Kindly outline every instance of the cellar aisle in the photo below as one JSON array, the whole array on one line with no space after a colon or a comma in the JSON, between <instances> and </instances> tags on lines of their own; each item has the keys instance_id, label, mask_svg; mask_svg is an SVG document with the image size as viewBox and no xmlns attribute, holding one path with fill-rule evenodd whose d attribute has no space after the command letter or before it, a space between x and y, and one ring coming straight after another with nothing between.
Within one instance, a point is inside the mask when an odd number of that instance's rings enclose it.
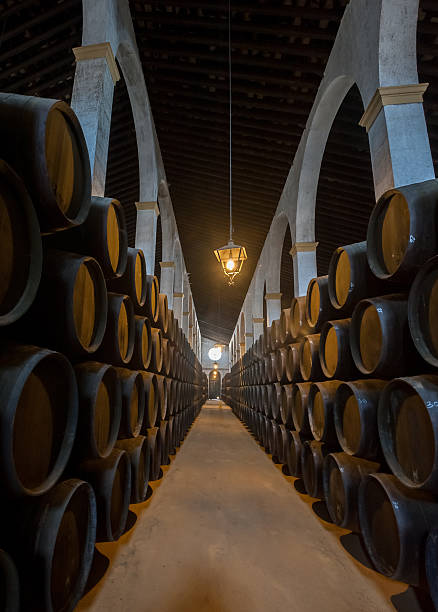
<instances>
[{"instance_id":1,"label":"cellar aisle","mask_svg":"<svg viewBox=\"0 0 438 612\"><path fill-rule=\"evenodd\" d=\"M359 563L342 547L340 535L349 546L355 537L317 518L311 506L312 499L295 491L293 478L285 477L228 408L218 403L207 403L170 467L163 468L166 473L147 502L130 508L138 515L137 523L115 544L98 544L100 571L108 565L103 577L82 600L77 609L98 612L204 612L301 612L321 610L325 612L405 610L412 612L417 609L412 591L405 592L407 586L385 579Z\"/></svg>"}]
</instances>

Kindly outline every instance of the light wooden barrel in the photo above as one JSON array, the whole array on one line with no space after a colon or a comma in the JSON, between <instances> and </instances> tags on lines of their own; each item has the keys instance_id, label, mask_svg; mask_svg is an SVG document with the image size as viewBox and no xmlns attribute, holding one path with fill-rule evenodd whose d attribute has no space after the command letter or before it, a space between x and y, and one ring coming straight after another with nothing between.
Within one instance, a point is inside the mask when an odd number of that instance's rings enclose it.
<instances>
[{"instance_id":1,"label":"light wooden barrel","mask_svg":"<svg viewBox=\"0 0 438 612\"><path fill-rule=\"evenodd\" d=\"M132 302L134 309L137 314L141 314L147 298L146 267L145 257L142 250L130 247L127 248L127 257L126 266L123 274L118 278L113 278L108 281L108 287L110 291L121 294L125 294L129 296Z\"/></svg>"}]
</instances>

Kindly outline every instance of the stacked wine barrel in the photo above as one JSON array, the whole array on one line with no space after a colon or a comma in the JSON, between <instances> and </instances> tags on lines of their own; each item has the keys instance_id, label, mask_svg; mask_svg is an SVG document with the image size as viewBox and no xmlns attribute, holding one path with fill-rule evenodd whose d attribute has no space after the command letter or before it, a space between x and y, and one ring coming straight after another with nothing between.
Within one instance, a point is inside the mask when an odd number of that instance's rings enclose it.
<instances>
[{"instance_id":1,"label":"stacked wine barrel","mask_svg":"<svg viewBox=\"0 0 438 612\"><path fill-rule=\"evenodd\" d=\"M201 366L159 288L156 277L148 276L142 251L128 247L123 209L116 199L91 197L89 158L82 130L72 110L62 102L0 93L0 246L0 479L3 519L0 531L0 598L5 610L72 611L83 593L93 559L95 541L116 541L124 531L130 504L146 500L149 481L156 480L181 442L205 399Z\"/></svg>"},{"instance_id":2,"label":"stacked wine barrel","mask_svg":"<svg viewBox=\"0 0 438 612\"><path fill-rule=\"evenodd\" d=\"M223 380L223 396L274 460L287 466L290 475L302 478L307 492L312 497L324 499L333 522L341 527L360 533L375 568L384 575L420 587L428 584L438 610L438 238L438 181L434 180L389 190L378 201L369 220L367 241L340 247L333 254L327 275L310 280L306 296L293 298L290 308L283 310L280 319L272 323Z\"/></svg>"}]
</instances>

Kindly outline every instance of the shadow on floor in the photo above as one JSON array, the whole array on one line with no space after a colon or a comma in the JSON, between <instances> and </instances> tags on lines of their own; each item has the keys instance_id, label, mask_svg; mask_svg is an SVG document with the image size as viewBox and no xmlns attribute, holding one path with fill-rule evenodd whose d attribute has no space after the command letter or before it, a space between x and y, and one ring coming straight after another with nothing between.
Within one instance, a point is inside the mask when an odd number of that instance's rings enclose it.
<instances>
[{"instance_id":1,"label":"shadow on floor","mask_svg":"<svg viewBox=\"0 0 438 612\"><path fill-rule=\"evenodd\" d=\"M391 602L396 610L399 612L435 612L435 608L431 598L427 591L416 588L410 586L405 592L391 596Z\"/></svg>"},{"instance_id":2,"label":"shadow on floor","mask_svg":"<svg viewBox=\"0 0 438 612\"><path fill-rule=\"evenodd\" d=\"M95 547L93 560L91 569L87 583L84 591L83 596L93 589L104 576L110 564L110 559L101 553Z\"/></svg>"},{"instance_id":3,"label":"shadow on floor","mask_svg":"<svg viewBox=\"0 0 438 612\"><path fill-rule=\"evenodd\" d=\"M325 502L321 500L318 501L314 502L312 505L312 509L314 513L318 516L318 518L326 522L334 524L331 518Z\"/></svg>"},{"instance_id":4,"label":"shadow on floor","mask_svg":"<svg viewBox=\"0 0 438 612\"><path fill-rule=\"evenodd\" d=\"M374 569L371 561L367 553L360 534L356 533L348 533L340 536L340 542L344 549L357 561L366 567L370 569Z\"/></svg>"},{"instance_id":5,"label":"shadow on floor","mask_svg":"<svg viewBox=\"0 0 438 612\"><path fill-rule=\"evenodd\" d=\"M298 493L306 495L307 493L306 489L305 488L304 481L301 479L296 479L294 482L294 487Z\"/></svg>"},{"instance_id":6,"label":"shadow on floor","mask_svg":"<svg viewBox=\"0 0 438 612\"><path fill-rule=\"evenodd\" d=\"M134 526L137 520L137 515L129 509L125 529L123 533L126 533L130 531Z\"/></svg>"}]
</instances>

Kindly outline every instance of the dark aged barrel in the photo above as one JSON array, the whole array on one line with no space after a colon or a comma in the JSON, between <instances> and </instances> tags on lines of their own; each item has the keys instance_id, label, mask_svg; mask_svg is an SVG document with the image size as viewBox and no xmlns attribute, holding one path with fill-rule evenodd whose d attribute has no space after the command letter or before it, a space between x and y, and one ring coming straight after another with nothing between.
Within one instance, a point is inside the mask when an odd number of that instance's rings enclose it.
<instances>
[{"instance_id":1,"label":"dark aged barrel","mask_svg":"<svg viewBox=\"0 0 438 612\"><path fill-rule=\"evenodd\" d=\"M159 326L163 333L163 334L167 334L168 320L168 306L167 295L160 293L158 297L158 312L159 310L158 318L158 322Z\"/></svg>"},{"instance_id":2,"label":"dark aged barrel","mask_svg":"<svg viewBox=\"0 0 438 612\"><path fill-rule=\"evenodd\" d=\"M39 224L29 195L22 181L4 161L0 160L0 326L11 324L18 319L28 310L36 295L40 281L42 268L42 250Z\"/></svg>"},{"instance_id":3,"label":"dark aged barrel","mask_svg":"<svg viewBox=\"0 0 438 612\"><path fill-rule=\"evenodd\" d=\"M122 402L122 406L120 426L118 439L137 437L141 430L143 423L145 407L145 393L143 379L141 372L120 368L116 368L121 387Z\"/></svg>"},{"instance_id":4,"label":"dark aged barrel","mask_svg":"<svg viewBox=\"0 0 438 612\"><path fill-rule=\"evenodd\" d=\"M103 361L109 361L115 365L123 366L128 364L132 357L134 349L134 340L135 326L134 311L132 302L128 296L114 293L108 293L108 314L107 325L101 346L96 356Z\"/></svg>"},{"instance_id":5,"label":"dark aged barrel","mask_svg":"<svg viewBox=\"0 0 438 612\"><path fill-rule=\"evenodd\" d=\"M353 360L350 347L350 329L351 319L341 319L324 323L321 330L319 347L320 361L323 374L328 378L348 379L356 376L358 373Z\"/></svg>"},{"instance_id":6,"label":"dark aged barrel","mask_svg":"<svg viewBox=\"0 0 438 612\"><path fill-rule=\"evenodd\" d=\"M115 447L106 459L93 459L83 462L77 470L81 477L91 484L95 492L97 505L97 528L96 535L97 541L117 541L124 531L128 514L131 491L131 468L129 458L126 452Z\"/></svg>"},{"instance_id":7,"label":"dark aged barrel","mask_svg":"<svg viewBox=\"0 0 438 612\"><path fill-rule=\"evenodd\" d=\"M291 333L293 338L299 338L314 332L315 328L309 325L306 316L306 296L302 296L300 297L294 297L291 302L291 312L290 317Z\"/></svg>"},{"instance_id":8,"label":"dark aged barrel","mask_svg":"<svg viewBox=\"0 0 438 612\"><path fill-rule=\"evenodd\" d=\"M410 337L407 318L407 300L405 294L395 294L363 300L357 305L353 313L350 329L351 352L356 365L362 374L372 374L376 376L389 377L404 373L409 364L409 360L413 360L415 351Z\"/></svg>"},{"instance_id":9,"label":"dark aged barrel","mask_svg":"<svg viewBox=\"0 0 438 612\"><path fill-rule=\"evenodd\" d=\"M63 350L74 355L85 356L96 351L100 345L104 335L107 318L107 298L105 282L101 268L95 259L67 252L49 249L44 254L42 277L34 302L26 314L11 327L7 329L7 333L24 340L59 350Z\"/></svg>"},{"instance_id":10,"label":"dark aged barrel","mask_svg":"<svg viewBox=\"0 0 438 612\"><path fill-rule=\"evenodd\" d=\"M275 463L283 463L283 444L282 433L280 425L276 421L271 421L271 450L272 458Z\"/></svg>"},{"instance_id":11,"label":"dark aged barrel","mask_svg":"<svg viewBox=\"0 0 438 612\"><path fill-rule=\"evenodd\" d=\"M146 370L149 366L151 358L152 345L150 320L144 317L135 316L134 329L134 343L133 352L130 364L131 369Z\"/></svg>"},{"instance_id":12,"label":"dark aged barrel","mask_svg":"<svg viewBox=\"0 0 438 612\"><path fill-rule=\"evenodd\" d=\"M157 427L161 420L165 419L167 415L167 393L168 389L165 381L165 377L161 375L156 375L157 384L158 406Z\"/></svg>"},{"instance_id":13,"label":"dark aged barrel","mask_svg":"<svg viewBox=\"0 0 438 612\"><path fill-rule=\"evenodd\" d=\"M285 464L288 467L290 460L289 458L291 441L292 438L290 429L286 427L283 423L280 427L281 437L282 453L280 459L281 463Z\"/></svg>"},{"instance_id":14,"label":"dark aged barrel","mask_svg":"<svg viewBox=\"0 0 438 612\"><path fill-rule=\"evenodd\" d=\"M425 566L428 588L436 610L438 608L438 528L433 528L429 533L426 541L425 554Z\"/></svg>"},{"instance_id":15,"label":"dark aged barrel","mask_svg":"<svg viewBox=\"0 0 438 612\"><path fill-rule=\"evenodd\" d=\"M88 215L91 196L91 177L88 150L80 124L75 114L66 103L54 100L6 93L0 93L0 154L23 178L29 191L33 195L42 231L47 232L54 231L82 223Z\"/></svg>"},{"instance_id":16,"label":"dark aged barrel","mask_svg":"<svg viewBox=\"0 0 438 612\"><path fill-rule=\"evenodd\" d=\"M288 351L286 347L277 349L275 353L276 357L275 362L275 370L277 382L278 381L283 383L288 381L287 374L287 355Z\"/></svg>"},{"instance_id":17,"label":"dark aged barrel","mask_svg":"<svg viewBox=\"0 0 438 612\"><path fill-rule=\"evenodd\" d=\"M274 385L273 401L271 405L272 407L272 413L273 419L279 422L281 419L281 410L283 399L282 399L285 392L283 387L280 383L276 382Z\"/></svg>"},{"instance_id":18,"label":"dark aged barrel","mask_svg":"<svg viewBox=\"0 0 438 612\"><path fill-rule=\"evenodd\" d=\"M308 396L312 383L307 382L305 383L296 383L293 387L292 391L293 397L293 405L292 412L293 422L297 431L306 434L310 434L310 426L308 416Z\"/></svg>"},{"instance_id":19,"label":"dark aged barrel","mask_svg":"<svg viewBox=\"0 0 438 612\"><path fill-rule=\"evenodd\" d=\"M424 571L424 545L428 532L434 527L438 526L438 505L435 496L427 492L407 488L392 475L379 473L366 476L361 484L359 492L359 517L362 536L369 555L376 569L381 573L393 579L399 580L418 587L423 581Z\"/></svg>"},{"instance_id":20,"label":"dark aged barrel","mask_svg":"<svg viewBox=\"0 0 438 612\"><path fill-rule=\"evenodd\" d=\"M324 459L330 451L326 443L313 440L304 442L302 453L302 469L303 479L306 491L310 497L324 499L324 494L322 476Z\"/></svg>"},{"instance_id":21,"label":"dark aged barrel","mask_svg":"<svg viewBox=\"0 0 438 612\"><path fill-rule=\"evenodd\" d=\"M161 372L162 368L163 361L162 350L162 333L160 329L152 327L151 330L151 337L152 341L151 354L150 369L157 373Z\"/></svg>"},{"instance_id":22,"label":"dark aged barrel","mask_svg":"<svg viewBox=\"0 0 438 612\"><path fill-rule=\"evenodd\" d=\"M313 279L309 282L306 298L305 314L308 326L318 330L323 322L332 318L336 318L338 314L336 310L332 305L330 301L328 289L328 276L321 276Z\"/></svg>"},{"instance_id":23,"label":"dark aged barrel","mask_svg":"<svg viewBox=\"0 0 438 612\"><path fill-rule=\"evenodd\" d=\"M147 275L145 280L146 292L146 298L145 303L142 309L140 314L144 315L150 320L151 324L155 326L157 324L159 313L158 305L159 287L159 283L157 277L152 275Z\"/></svg>"},{"instance_id":24,"label":"dark aged barrel","mask_svg":"<svg viewBox=\"0 0 438 612\"><path fill-rule=\"evenodd\" d=\"M161 444L161 452L160 465L168 465L170 462L169 456L170 450L170 445L168 424L168 420L162 420L159 426L160 430Z\"/></svg>"},{"instance_id":25,"label":"dark aged barrel","mask_svg":"<svg viewBox=\"0 0 438 612\"><path fill-rule=\"evenodd\" d=\"M101 267L105 277L109 279L121 276L125 270L127 258L127 234L123 209L119 201L114 199L94 196L91 200L90 211L85 221L77 227L58 233L46 239L48 244L59 249L94 257Z\"/></svg>"},{"instance_id":26,"label":"dark aged barrel","mask_svg":"<svg viewBox=\"0 0 438 612\"><path fill-rule=\"evenodd\" d=\"M287 346L286 371L286 377L288 381L293 382L300 382L302 379L300 369L300 359L299 355L300 343L292 343Z\"/></svg>"},{"instance_id":27,"label":"dark aged barrel","mask_svg":"<svg viewBox=\"0 0 438 612\"><path fill-rule=\"evenodd\" d=\"M319 354L320 334L313 334L305 337L300 346L300 372L304 381L315 380L323 378Z\"/></svg>"},{"instance_id":28,"label":"dark aged barrel","mask_svg":"<svg viewBox=\"0 0 438 612\"><path fill-rule=\"evenodd\" d=\"M438 376L415 376L393 379L383 390L380 397L378 412L378 422L380 438L385 457L391 470L398 479L408 487L425 489L438 493L438 460L437 456L438 438Z\"/></svg>"},{"instance_id":29,"label":"dark aged barrel","mask_svg":"<svg viewBox=\"0 0 438 612\"><path fill-rule=\"evenodd\" d=\"M337 389L335 401L335 425L338 440L342 448L347 454L374 460L380 455L380 441L378 432L377 417L378 404L381 393L388 381L370 379L342 383Z\"/></svg>"},{"instance_id":30,"label":"dark aged barrel","mask_svg":"<svg viewBox=\"0 0 438 612\"><path fill-rule=\"evenodd\" d=\"M380 464L340 452L327 455L324 461L323 474L323 484L326 504L333 522L340 527L356 532L360 532L358 510L358 498L359 488L364 476L380 471Z\"/></svg>"},{"instance_id":31,"label":"dark aged barrel","mask_svg":"<svg viewBox=\"0 0 438 612\"><path fill-rule=\"evenodd\" d=\"M148 487L150 466L150 454L146 436L139 436L136 438L132 438L118 441L116 445L118 449L124 450L127 454L130 460L131 470L131 497L130 501L134 504L143 502L146 499Z\"/></svg>"},{"instance_id":32,"label":"dark aged barrel","mask_svg":"<svg viewBox=\"0 0 438 612\"><path fill-rule=\"evenodd\" d=\"M421 269L418 273L410 290L408 304L408 318L411 335L416 348L421 355L427 362L435 367L438 367L438 256L429 260Z\"/></svg>"},{"instance_id":33,"label":"dark aged barrel","mask_svg":"<svg viewBox=\"0 0 438 612\"><path fill-rule=\"evenodd\" d=\"M79 394L79 410L78 427L74 450L74 459L99 458L105 458L110 454L117 439L120 426L122 401L120 384L116 371L111 365L94 362L87 362L76 365L75 370Z\"/></svg>"},{"instance_id":34,"label":"dark aged barrel","mask_svg":"<svg viewBox=\"0 0 438 612\"><path fill-rule=\"evenodd\" d=\"M4 344L0 356L0 378L1 400L0 423L0 477L2 492L11 497L35 496L43 494L53 486L61 475L67 463L72 449L77 426L78 410L78 391L73 369L69 361L61 354L31 346Z\"/></svg>"},{"instance_id":35,"label":"dark aged barrel","mask_svg":"<svg viewBox=\"0 0 438 612\"><path fill-rule=\"evenodd\" d=\"M334 420L334 409L336 392L341 382L339 381L328 381L326 382L320 382L312 383L309 391L308 400L308 413L310 428L315 440L336 443L337 441Z\"/></svg>"},{"instance_id":36,"label":"dark aged barrel","mask_svg":"<svg viewBox=\"0 0 438 612\"><path fill-rule=\"evenodd\" d=\"M145 412L142 433L146 433L146 429L154 427L157 419L158 409L157 379L155 374L148 372L142 372L145 394Z\"/></svg>"},{"instance_id":37,"label":"dark aged barrel","mask_svg":"<svg viewBox=\"0 0 438 612\"><path fill-rule=\"evenodd\" d=\"M438 251L438 182L437 179L392 189L383 194L372 211L368 225L367 240L368 247L367 251L369 264L374 274L381 279L389 278L406 281L411 279L418 268Z\"/></svg>"},{"instance_id":38,"label":"dark aged barrel","mask_svg":"<svg viewBox=\"0 0 438 612\"><path fill-rule=\"evenodd\" d=\"M18 574L14 563L7 553L0 549L0 609L6 612L19 612L20 606L20 587Z\"/></svg>"},{"instance_id":39,"label":"dark aged barrel","mask_svg":"<svg viewBox=\"0 0 438 612\"><path fill-rule=\"evenodd\" d=\"M279 332L279 341L281 345L292 342L294 338L292 334L291 307L286 309L282 309L280 317Z\"/></svg>"},{"instance_id":40,"label":"dark aged barrel","mask_svg":"<svg viewBox=\"0 0 438 612\"><path fill-rule=\"evenodd\" d=\"M144 255L142 250L134 248L128 247L127 252L127 258L126 267L123 275L118 278L114 278L108 281L108 287L110 291L121 294L125 294L129 296L131 300L136 313L141 314L143 306L145 305L147 295L146 280L146 264Z\"/></svg>"},{"instance_id":41,"label":"dark aged barrel","mask_svg":"<svg viewBox=\"0 0 438 612\"><path fill-rule=\"evenodd\" d=\"M152 481L158 480L160 478L160 474L161 468L160 469L162 451L161 448L161 438L160 431L158 427L148 428L147 432L148 446L150 454L150 470L149 479Z\"/></svg>"},{"instance_id":42,"label":"dark aged barrel","mask_svg":"<svg viewBox=\"0 0 438 612\"><path fill-rule=\"evenodd\" d=\"M289 428L293 427L293 420L292 416L293 408L293 384L283 385L283 391L281 395L281 399L280 414L283 424Z\"/></svg>"},{"instance_id":43,"label":"dark aged barrel","mask_svg":"<svg viewBox=\"0 0 438 612\"><path fill-rule=\"evenodd\" d=\"M289 452L287 456L287 462L289 473L292 476L299 478L302 476L302 467L301 458L302 460L303 445L306 439L299 432L295 431L290 431L291 436L290 443Z\"/></svg>"},{"instance_id":44,"label":"dark aged barrel","mask_svg":"<svg viewBox=\"0 0 438 612\"><path fill-rule=\"evenodd\" d=\"M169 342L168 338L162 338L162 369L163 373L167 376L169 376L171 364L170 359L170 355Z\"/></svg>"},{"instance_id":45,"label":"dark aged barrel","mask_svg":"<svg viewBox=\"0 0 438 612\"><path fill-rule=\"evenodd\" d=\"M367 258L367 241L341 246L334 251L329 265L328 280L328 287L330 300L334 308L346 315L351 313L358 302L367 297L388 293L388 284L376 278L371 272Z\"/></svg>"}]
</instances>

